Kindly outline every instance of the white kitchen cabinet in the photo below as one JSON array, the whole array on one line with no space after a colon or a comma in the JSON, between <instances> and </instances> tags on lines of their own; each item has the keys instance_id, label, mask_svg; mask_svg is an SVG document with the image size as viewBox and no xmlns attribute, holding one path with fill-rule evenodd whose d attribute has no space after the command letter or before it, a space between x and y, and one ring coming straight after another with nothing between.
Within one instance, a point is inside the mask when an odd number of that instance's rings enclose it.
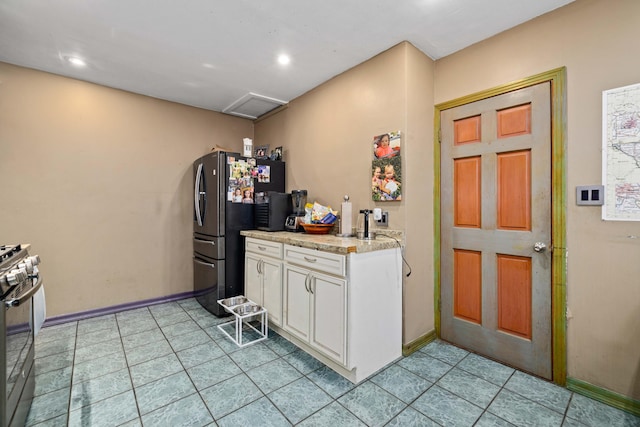
<instances>
[{"instance_id":1,"label":"white kitchen cabinet","mask_svg":"<svg viewBox=\"0 0 640 427\"><path fill-rule=\"evenodd\" d=\"M284 265L284 281L283 286L284 290L283 313L283 328L296 337L306 342L309 342L309 329L311 321L310 314L310 296L307 283L311 274L309 270L288 265Z\"/></svg>"},{"instance_id":2,"label":"white kitchen cabinet","mask_svg":"<svg viewBox=\"0 0 640 427\"><path fill-rule=\"evenodd\" d=\"M245 274L244 295L251 300L262 306L262 277L260 273L259 266L262 259L259 255L252 254L248 252L245 252Z\"/></svg>"},{"instance_id":3,"label":"white kitchen cabinet","mask_svg":"<svg viewBox=\"0 0 640 427\"><path fill-rule=\"evenodd\" d=\"M262 261L281 261L281 322L268 325L275 331L353 383L357 384L402 356L402 259L398 239L377 239L372 242L328 236L316 236L298 233L249 231L242 231L247 238L246 255L248 269ZM265 277L252 276L250 272L245 276L247 292L262 288L262 300L267 308ZM275 256L264 254L271 251Z\"/></svg>"},{"instance_id":4,"label":"white kitchen cabinet","mask_svg":"<svg viewBox=\"0 0 640 427\"><path fill-rule=\"evenodd\" d=\"M344 278L335 277L316 271L286 263L284 267L284 321L282 327L290 333L337 362L344 365L346 361L346 282Z\"/></svg>"},{"instance_id":5,"label":"white kitchen cabinet","mask_svg":"<svg viewBox=\"0 0 640 427\"><path fill-rule=\"evenodd\" d=\"M245 295L246 297L267 309L270 323L280 327L282 320L282 251L283 245L280 243L268 242L247 238L245 244Z\"/></svg>"}]
</instances>

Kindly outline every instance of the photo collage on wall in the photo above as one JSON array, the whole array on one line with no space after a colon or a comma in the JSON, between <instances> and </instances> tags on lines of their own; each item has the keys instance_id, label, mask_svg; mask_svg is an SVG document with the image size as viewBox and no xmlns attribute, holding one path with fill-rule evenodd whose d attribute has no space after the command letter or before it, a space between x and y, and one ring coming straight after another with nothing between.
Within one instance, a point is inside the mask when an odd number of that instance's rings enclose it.
<instances>
[{"instance_id":1,"label":"photo collage on wall","mask_svg":"<svg viewBox=\"0 0 640 427\"><path fill-rule=\"evenodd\" d=\"M254 203L255 192L254 191L254 178L263 183L270 183L270 167L265 165L260 165L256 166L256 159L253 158L237 160L230 156L228 160L230 173L227 194L227 200L236 203Z\"/></svg>"},{"instance_id":2,"label":"photo collage on wall","mask_svg":"<svg viewBox=\"0 0 640 427\"><path fill-rule=\"evenodd\" d=\"M401 131L394 131L378 135L373 137L372 162L372 201L400 201L402 198L402 188L401 183L402 179L401 162Z\"/></svg>"}]
</instances>

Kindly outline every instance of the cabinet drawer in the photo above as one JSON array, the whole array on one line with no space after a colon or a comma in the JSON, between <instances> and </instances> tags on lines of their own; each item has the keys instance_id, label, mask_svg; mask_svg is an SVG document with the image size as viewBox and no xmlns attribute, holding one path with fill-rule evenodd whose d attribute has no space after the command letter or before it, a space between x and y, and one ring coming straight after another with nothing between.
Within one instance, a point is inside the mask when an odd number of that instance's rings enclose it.
<instances>
[{"instance_id":1,"label":"cabinet drawer","mask_svg":"<svg viewBox=\"0 0 640 427\"><path fill-rule=\"evenodd\" d=\"M274 242L263 240L247 237L245 243L245 249L247 252L251 252L266 256L282 259L283 251L283 244L281 243Z\"/></svg>"},{"instance_id":2,"label":"cabinet drawer","mask_svg":"<svg viewBox=\"0 0 640 427\"><path fill-rule=\"evenodd\" d=\"M287 262L305 267L314 270L344 277L346 274L346 260L345 256L337 254L288 245L284 245L284 258Z\"/></svg>"}]
</instances>

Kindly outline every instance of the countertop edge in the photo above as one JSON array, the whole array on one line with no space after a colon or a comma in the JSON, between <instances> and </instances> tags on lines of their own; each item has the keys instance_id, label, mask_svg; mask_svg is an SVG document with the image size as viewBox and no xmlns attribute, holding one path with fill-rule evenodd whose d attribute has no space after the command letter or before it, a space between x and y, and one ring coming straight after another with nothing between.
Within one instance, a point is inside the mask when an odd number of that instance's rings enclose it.
<instances>
[{"instance_id":1,"label":"countertop edge","mask_svg":"<svg viewBox=\"0 0 640 427\"><path fill-rule=\"evenodd\" d=\"M286 231L279 231L273 232L258 230L243 230L239 233L243 236L292 245L310 249L315 249L340 254L363 253L395 248L404 246L404 233L401 231L391 230L377 231L377 235L376 239L370 240L359 240L354 237L339 237L332 234L322 235L290 232Z\"/></svg>"}]
</instances>

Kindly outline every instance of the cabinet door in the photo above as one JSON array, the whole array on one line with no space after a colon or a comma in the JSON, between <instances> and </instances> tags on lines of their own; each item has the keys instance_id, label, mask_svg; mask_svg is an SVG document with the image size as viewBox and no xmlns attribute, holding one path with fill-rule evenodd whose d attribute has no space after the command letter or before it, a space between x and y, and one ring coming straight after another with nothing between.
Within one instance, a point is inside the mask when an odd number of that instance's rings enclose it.
<instances>
[{"instance_id":1,"label":"cabinet door","mask_svg":"<svg viewBox=\"0 0 640 427\"><path fill-rule=\"evenodd\" d=\"M270 322L278 326L282 326L282 262L276 260L272 260L268 258L263 258L263 262L261 267L263 283L263 305L268 311Z\"/></svg>"},{"instance_id":2,"label":"cabinet door","mask_svg":"<svg viewBox=\"0 0 640 427\"><path fill-rule=\"evenodd\" d=\"M245 295L247 298L260 305L263 305L262 292L262 287L261 280L262 278L259 272L260 257L246 252L245 257Z\"/></svg>"},{"instance_id":3,"label":"cabinet door","mask_svg":"<svg viewBox=\"0 0 640 427\"><path fill-rule=\"evenodd\" d=\"M314 272L310 285L312 293L311 322L311 330L310 343L325 354L341 364L345 364L346 352L346 280L333 277Z\"/></svg>"},{"instance_id":4,"label":"cabinet door","mask_svg":"<svg viewBox=\"0 0 640 427\"><path fill-rule=\"evenodd\" d=\"M310 294L307 290L309 270L294 267L285 263L284 268L284 294L283 321L283 329L305 341L309 342L310 303Z\"/></svg>"}]
</instances>

